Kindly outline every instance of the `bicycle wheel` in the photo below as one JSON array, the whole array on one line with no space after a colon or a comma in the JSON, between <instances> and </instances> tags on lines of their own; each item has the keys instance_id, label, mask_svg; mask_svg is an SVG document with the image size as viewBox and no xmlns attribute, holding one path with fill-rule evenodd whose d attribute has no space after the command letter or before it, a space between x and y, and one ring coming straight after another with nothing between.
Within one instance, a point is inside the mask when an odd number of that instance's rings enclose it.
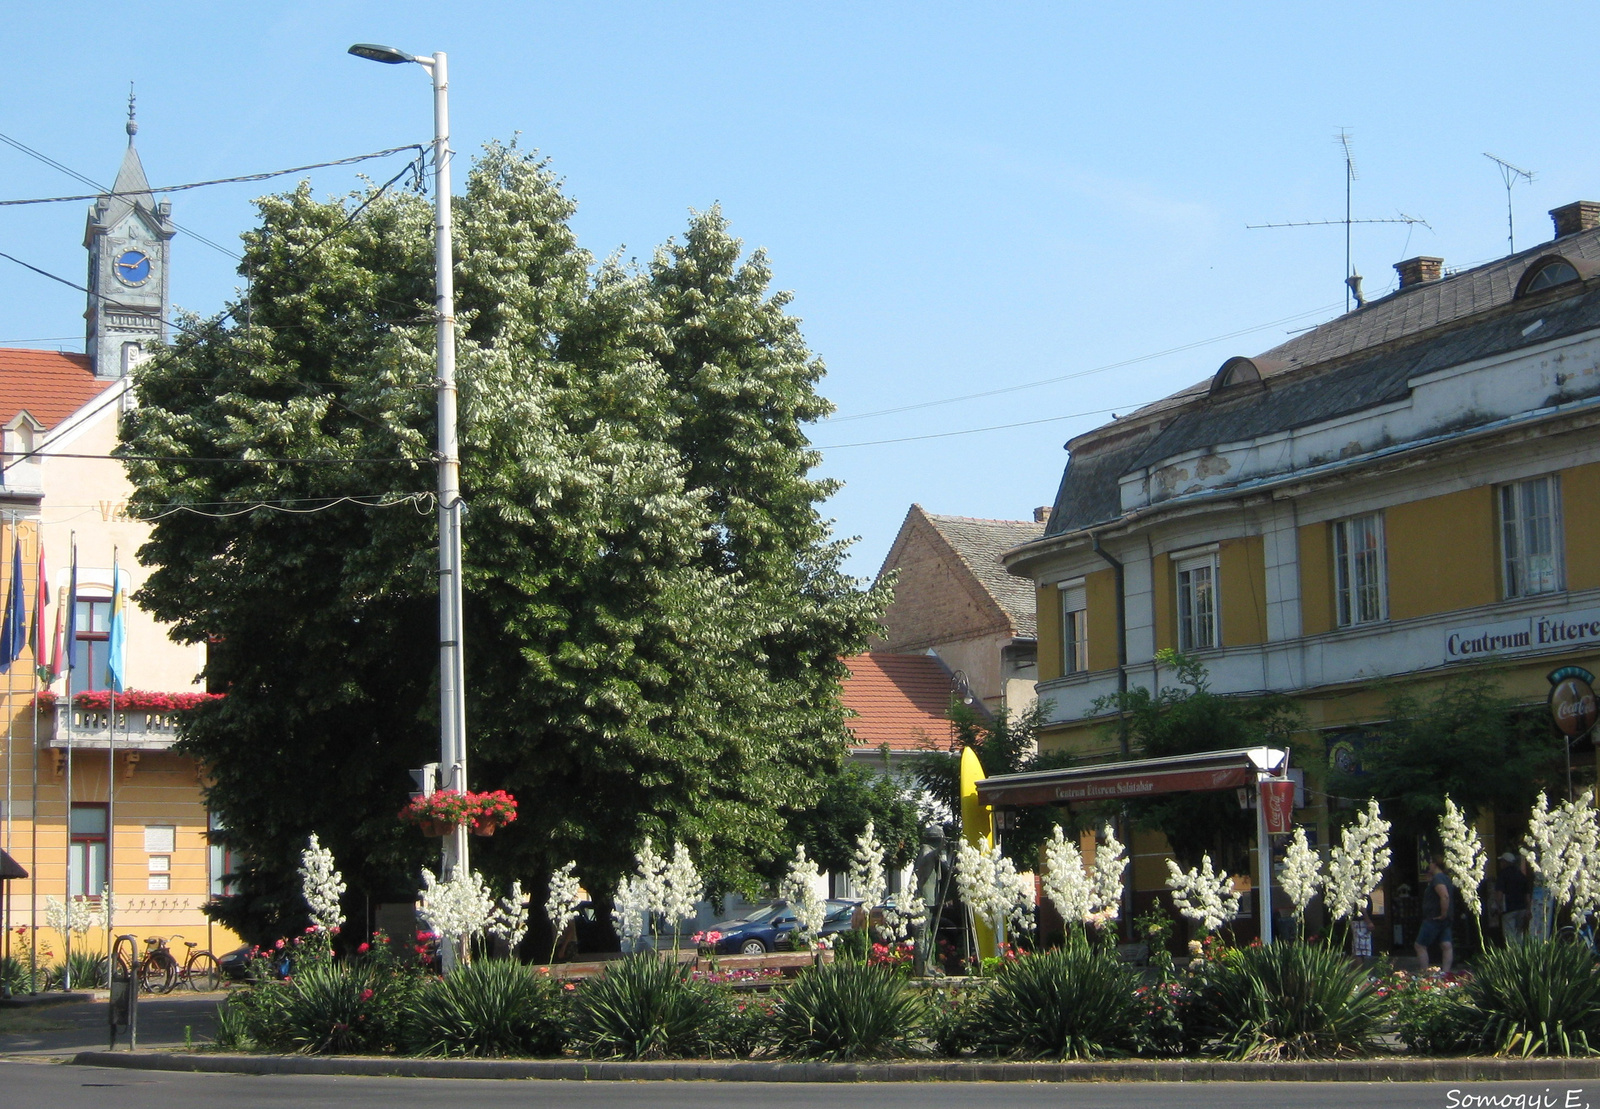
<instances>
[{"instance_id":1,"label":"bicycle wheel","mask_svg":"<svg viewBox=\"0 0 1600 1109\"><path fill-rule=\"evenodd\" d=\"M152 955L146 957L140 964L140 985L146 992L164 994L171 991L176 981L176 968L174 962L169 958Z\"/></svg>"},{"instance_id":2,"label":"bicycle wheel","mask_svg":"<svg viewBox=\"0 0 1600 1109\"><path fill-rule=\"evenodd\" d=\"M216 960L209 951L197 951L188 960L185 969L185 977L190 988L195 991L206 992L217 990L221 986L222 974Z\"/></svg>"}]
</instances>

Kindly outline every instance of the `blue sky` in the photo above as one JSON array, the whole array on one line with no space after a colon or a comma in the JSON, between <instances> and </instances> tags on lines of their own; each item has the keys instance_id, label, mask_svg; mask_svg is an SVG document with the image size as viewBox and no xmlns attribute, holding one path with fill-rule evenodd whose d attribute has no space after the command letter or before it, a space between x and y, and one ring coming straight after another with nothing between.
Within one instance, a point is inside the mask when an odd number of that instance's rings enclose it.
<instances>
[{"instance_id":1,"label":"blue sky","mask_svg":"<svg viewBox=\"0 0 1600 1109\"><path fill-rule=\"evenodd\" d=\"M847 483L827 509L843 535L860 536L851 569L873 575L910 503L947 514L1020 518L1053 499L1069 436L1210 374L1228 355L1256 353L1343 309L1343 229L1246 230L1246 223L1342 217L1345 193L1337 130L1354 135L1357 217L1422 216L1429 227L1382 224L1355 228L1354 260L1372 295L1393 287L1393 262L1422 253L1462 266L1506 253L1505 191L1486 150L1537 172L1513 191L1519 247L1549 238L1548 208L1600 195L1600 159L1582 92L1591 9L1574 4L1121 4L309 3L14 4L8 13L9 62L0 78L0 131L97 180L109 181L121 156L127 81L137 81L143 162L155 184L201 180L326 160L430 138L430 99L421 69L367 64L343 53L354 40L450 52L455 145L462 152L513 134L547 154L580 206L575 225L589 250L645 258L697 209L718 201L747 245L764 247L830 374L822 387L840 411L813 431L828 474ZM83 296L0 259L0 344L81 349ZM0 208L1 250L75 281L83 280L83 204ZM174 244L173 295L178 307L211 314L239 284L230 258L182 235ZM177 221L226 246L250 223L257 184L176 194ZM0 145L4 198L80 192L69 177ZM875 416L867 414L1055 378L1053 384ZM331 195L357 183L351 171L317 171L313 187ZM882 441L1026 422L1030 425L907 442Z\"/></svg>"}]
</instances>

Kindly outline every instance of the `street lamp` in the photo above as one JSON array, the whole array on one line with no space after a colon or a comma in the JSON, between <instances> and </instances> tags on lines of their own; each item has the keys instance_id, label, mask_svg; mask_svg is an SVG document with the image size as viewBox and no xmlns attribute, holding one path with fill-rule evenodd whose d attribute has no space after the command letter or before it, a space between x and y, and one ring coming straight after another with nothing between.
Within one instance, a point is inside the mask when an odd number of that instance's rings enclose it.
<instances>
[{"instance_id":1,"label":"street lamp","mask_svg":"<svg viewBox=\"0 0 1600 1109\"><path fill-rule=\"evenodd\" d=\"M433 83L435 128L434 147L436 302L437 425L439 545L440 753L445 787L466 790L466 744L462 624L461 541L462 502L460 497L455 364L450 164L452 155L449 144L447 57L442 51L428 57L411 55L392 47L365 43L350 46L349 54L387 64L417 63L429 71ZM468 863L467 826L458 824L443 842L442 876L448 878L467 869Z\"/></svg>"}]
</instances>

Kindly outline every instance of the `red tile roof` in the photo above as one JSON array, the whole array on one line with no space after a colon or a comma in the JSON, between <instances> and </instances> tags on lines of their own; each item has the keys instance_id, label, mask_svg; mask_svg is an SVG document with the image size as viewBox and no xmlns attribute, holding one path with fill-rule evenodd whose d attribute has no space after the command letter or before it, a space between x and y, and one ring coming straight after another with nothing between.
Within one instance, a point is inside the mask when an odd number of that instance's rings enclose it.
<instances>
[{"instance_id":1,"label":"red tile roof","mask_svg":"<svg viewBox=\"0 0 1600 1109\"><path fill-rule=\"evenodd\" d=\"M877 749L886 744L893 750L913 750L932 746L946 750L952 733L948 715L952 690L951 676L938 659L927 655L871 652L845 660L851 676L842 685L841 702L858 715L846 722L856 738L854 746Z\"/></svg>"},{"instance_id":2,"label":"red tile roof","mask_svg":"<svg viewBox=\"0 0 1600 1109\"><path fill-rule=\"evenodd\" d=\"M112 385L115 381L95 378L87 355L28 349L0 348L0 424L8 423L23 409L51 430Z\"/></svg>"}]
</instances>

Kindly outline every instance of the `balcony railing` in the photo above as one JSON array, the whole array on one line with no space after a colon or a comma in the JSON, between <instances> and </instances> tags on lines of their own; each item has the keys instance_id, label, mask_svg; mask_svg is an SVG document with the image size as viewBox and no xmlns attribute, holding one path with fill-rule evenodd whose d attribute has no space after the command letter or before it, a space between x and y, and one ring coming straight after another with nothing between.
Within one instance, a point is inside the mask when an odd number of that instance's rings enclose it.
<instances>
[{"instance_id":1,"label":"balcony railing","mask_svg":"<svg viewBox=\"0 0 1600 1109\"><path fill-rule=\"evenodd\" d=\"M40 715L40 746L47 748L67 748L70 727L71 745L76 749L106 749L110 746L113 732L112 714L102 709L86 709L60 701ZM177 738L179 713L144 710L125 711L119 707L115 714L115 741L117 748L133 750L166 750Z\"/></svg>"}]
</instances>

